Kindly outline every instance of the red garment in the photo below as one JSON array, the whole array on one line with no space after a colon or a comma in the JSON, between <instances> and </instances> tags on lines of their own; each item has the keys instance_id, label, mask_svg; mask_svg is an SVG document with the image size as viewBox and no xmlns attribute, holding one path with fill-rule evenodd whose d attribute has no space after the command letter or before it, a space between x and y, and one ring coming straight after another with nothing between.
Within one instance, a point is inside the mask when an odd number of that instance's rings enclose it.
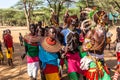
<instances>
[{"instance_id":1,"label":"red garment","mask_svg":"<svg viewBox=\"0 0 120 80\"><path fill-rule=\"evenodd\" d=\"M84 36L81 34L79 38L80 43L81 42L84 42Z\"/></svg>"},{"instance_id":2,"label":"red garment","mask_svg":"<svg viewBox=\"0 0 120 80\"><path fill-rule=\"evenodd\" d=\"M117 61L120 62L120 52L117 52Z\"/></svg>"},{"instance_id":3,"label":"red garment","mask_svg":"<svg viewBox=\"0 0 120 80\"><path fill-rule=\"evenodd\" d=\"M58 73L59 71L58 66L57 66L50 64L46 64L46 68L44 69L44 73L47 74L54 73Z\"/></svg>"},{"instance_id":4,"label":"red garment","mask_svg":"<svg viewBox=\"0 0 120 80\"><path fill-rule=\"evenodd\" d=\"M12 47L13 47L13 39L11 35L10 34L6 34L4 37L6 47L9 47L7 48Z\"/></svg>"},{"instance_id":5,"label":"red garment","mask_svg":"<svg viewBox=\"0 0 120 80\"><path fill-rule=\"evenodd\" d=\"M92 71L90 72L89 70L95 70L95 68L90 68L87 72L86 70L86 78L88 78L90 80L98 80L98 72L96 71Z\"/></svg>"},{"instance_id":6,"label":"red garment","mask_svg":"<svg viewBox=\"0 0 120 80\"><path fill-rule=\"evenodd\" d=\"M60 59L60 65L63 66L64 64L64 59Z\"/></svg>"}]
</instances>

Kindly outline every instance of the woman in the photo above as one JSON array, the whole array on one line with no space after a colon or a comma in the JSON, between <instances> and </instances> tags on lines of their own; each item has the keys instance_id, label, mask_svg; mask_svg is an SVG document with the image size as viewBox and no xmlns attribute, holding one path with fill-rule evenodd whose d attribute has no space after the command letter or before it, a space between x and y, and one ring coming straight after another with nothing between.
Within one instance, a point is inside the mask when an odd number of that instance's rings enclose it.
<instances>
[{"instance_id":1,"label":"woman","mask_svg":"<svg viewBox=\"0 0 120 80\"><path fill-rule=\"evenodd\" d=\"M11 34L11 32L8 28L6 31L6 34L4 36L4 41L6 49L6 55L8 63L9 66L13 67L13 60L12 62L13 58L13 51L14 53L13 44L13 38Z\"/></svg>"},{"instance_id":2,"label":"woman","mask_svg":"<svg viewBox=\"0 0 120 80\"><path fill-rule=\"evenodd\" d=\"M31 39L29 38L31 42L40 42L39 47L39 58L42 63L42 67L41 65L43 71L45 75L46 80L55 80L53 79L57 80L60 80L59 74L59 70L58 68L59 64L58 60L58 56L57 52L59 52L61 48L61 44L59 42L56 38L56 29L52 27L49 27L48 30L48 32L47 32L45 37L31 38Z\"/></svg>"},{"instance_id":3,"label":"woman","mask_svg":"<svg viewBox=\"0 0 120 80\"><path fill-rule=\"evenodd\" d=\"M57 52L60 51L61 47L61 46L58 40L56 40L56 32L55 28L51 27L48 29L48 31L47 36L42 39L41 38L39 49L39 57L42 63L43 72L44 72L46 79L47 80L55 80L53 79L57 80L60 80L58 67L59 65L58 59L58 55Z\"/></svg>"},{"instance_id":4,"label":"woman","mask_svg":"<svg viewBox=\"0 0 120 80\"><path fill-rule=\"evenodd\" d=\"M22 58L23 60L26 54L27 60L27 71L29 76L32 80L36 80L37 78L37 73L39 68L39 64L38 51L39 51L38 44L36 42L32 43L30 43L29 39L25 37L29 37L33 38L34 36L34 38L38 36L35 35L36 27L34 24L31 24L29 28L30 32L29 34L25 35L24 41L25 49L25 54L22 55Z\"/></svg>"}]
</instances>

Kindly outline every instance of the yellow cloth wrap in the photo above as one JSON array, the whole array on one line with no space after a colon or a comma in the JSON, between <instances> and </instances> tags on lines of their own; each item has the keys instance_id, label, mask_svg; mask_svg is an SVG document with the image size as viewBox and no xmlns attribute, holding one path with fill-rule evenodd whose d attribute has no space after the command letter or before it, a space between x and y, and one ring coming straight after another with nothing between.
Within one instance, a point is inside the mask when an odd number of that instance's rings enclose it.
<instances>
[{"instance_id":1,"label":"yellow cloth wrap","mask_svg":"<svg viewBox=\"0 0 120 80\"><path fill-rule=\"evenodd\" d=\"M96 68L91 68L87 71L92 72L96 72L97 71Z\"/></svg>"},{"instance_id":2,"label":"yellow cloth wrap","mask_svg":"<svg viewBox=\"0 0 120 80\"><path fill-rule=\"evenodd\" d=\"M46 80L60 80L59 74L57 73L52 73L48 74L45 74Z\"/></svg>"},{"instance_id":3,"label":"yellow cloth wrap","mask_svg":"<svg viewBox=\"0 0 120 80\"><path fill-rule=\"evenodd\" d=\"M6 57L12 59L13 51L12 47L7 49L6 50ZM8 49L10 52L11 53L8 53Z\"/></svg>"},{"instance_id":4,"label":"yellow cloth wrap","mask_svg":"<svg viewBox=\"0 0 120 80\"><path fill-rule=\"evenodd\" d=\"M3 59L3 55L1 51L0 52L0 59Z\"/></svg>"}]
</instances>

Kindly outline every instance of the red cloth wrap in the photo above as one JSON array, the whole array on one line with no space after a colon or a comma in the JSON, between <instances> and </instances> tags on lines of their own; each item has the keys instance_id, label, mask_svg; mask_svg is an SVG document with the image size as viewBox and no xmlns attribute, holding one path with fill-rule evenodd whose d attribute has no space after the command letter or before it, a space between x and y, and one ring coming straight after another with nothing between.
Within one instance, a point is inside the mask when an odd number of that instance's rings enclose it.
<instances>
[{"instance_id":1,"label":"red cloth wrap","mask_svg":"<svg viewBox=\"0 0 120 80\"><path fill-rule=\"evenodd\" d=\"M5 40L6 47L11 48L9 47L13 47L13 39L11 35L10 34L6 34L4 37L4 42Z\"/></svg>"},{"instance_id":2,"label":"red cloth wrap","mask_svg":"<svg viewBox=\"0 0 120 80\"><path fill-rule=\"evenodd\" d=\"M46 64L46 68L42 71L46 74L54 73L58 73L59 71L58 66L57 66L50 64Z\"/></svg>"},{"instance_id":3,"label":"red cloth wrap","mask_svg":"<svg viewBox=\"0 0 120 80\"><path fill-rule=\"evenodd\" d=\"M117 61L120 62L120 52L117 52Z\"/></svg>"}]
</instances>

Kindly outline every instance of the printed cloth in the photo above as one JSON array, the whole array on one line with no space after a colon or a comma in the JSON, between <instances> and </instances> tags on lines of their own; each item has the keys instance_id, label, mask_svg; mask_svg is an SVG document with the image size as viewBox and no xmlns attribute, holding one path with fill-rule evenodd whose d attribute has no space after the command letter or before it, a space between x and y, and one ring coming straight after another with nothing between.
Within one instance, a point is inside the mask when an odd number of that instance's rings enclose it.
<instances>
[{"instance_id":1,"label":"printed cloth","mask_svg":"<svg viewBox=\"0 0 120 80\"><path fill-rule=\"evenodd\" d=\"M67 28L65 30L64 28L61 32L64 36L64 40L63 45L66 46L67 41L67 37L68 35L71 31Z\"/></svg>"},{"instance_id":2,"label":"printed cloth","mask_svg":"<svg viewBox=\"0 0 120 80\"><path fill-rule=\"evenodd\" d=\"M111 80L111 78L109 74L108 75L104 69L103 67L102 70L102 71L104 75L102 76L104 77L100 77L98 73L95 68L96 68L96 63L92 61L90 64L90 69L93 69L93 71L89 71L89 69L86 76L88 79L93 80L95 78L98 80ZM91 74L94 74L92 77ZM96 74L97 76L98 77L95 76ZM91 78L92 79L90 79L90 78Z\"/></svg>"},{"instance_id":3,"label":"printed cloth","mask_svg":"<svg viewBox=\"0 0 120 80\"><path fill-rule=\"evenodd\" d=\"M117 61L119 65L120 63L120 52L117 52Z\"/></svg>"},{"instance_id":4,"label":"printed cloth","mask_svg":"<svg viewBox=\"0 0 120 80\"><path fill-rule=\"evenodd\" d=\"M104 58L104 54L98 55L100 54L91 53L89 52L87 53L93 57L97 58L98 59L103 59Z\"/></svg>"}]
</instances>

